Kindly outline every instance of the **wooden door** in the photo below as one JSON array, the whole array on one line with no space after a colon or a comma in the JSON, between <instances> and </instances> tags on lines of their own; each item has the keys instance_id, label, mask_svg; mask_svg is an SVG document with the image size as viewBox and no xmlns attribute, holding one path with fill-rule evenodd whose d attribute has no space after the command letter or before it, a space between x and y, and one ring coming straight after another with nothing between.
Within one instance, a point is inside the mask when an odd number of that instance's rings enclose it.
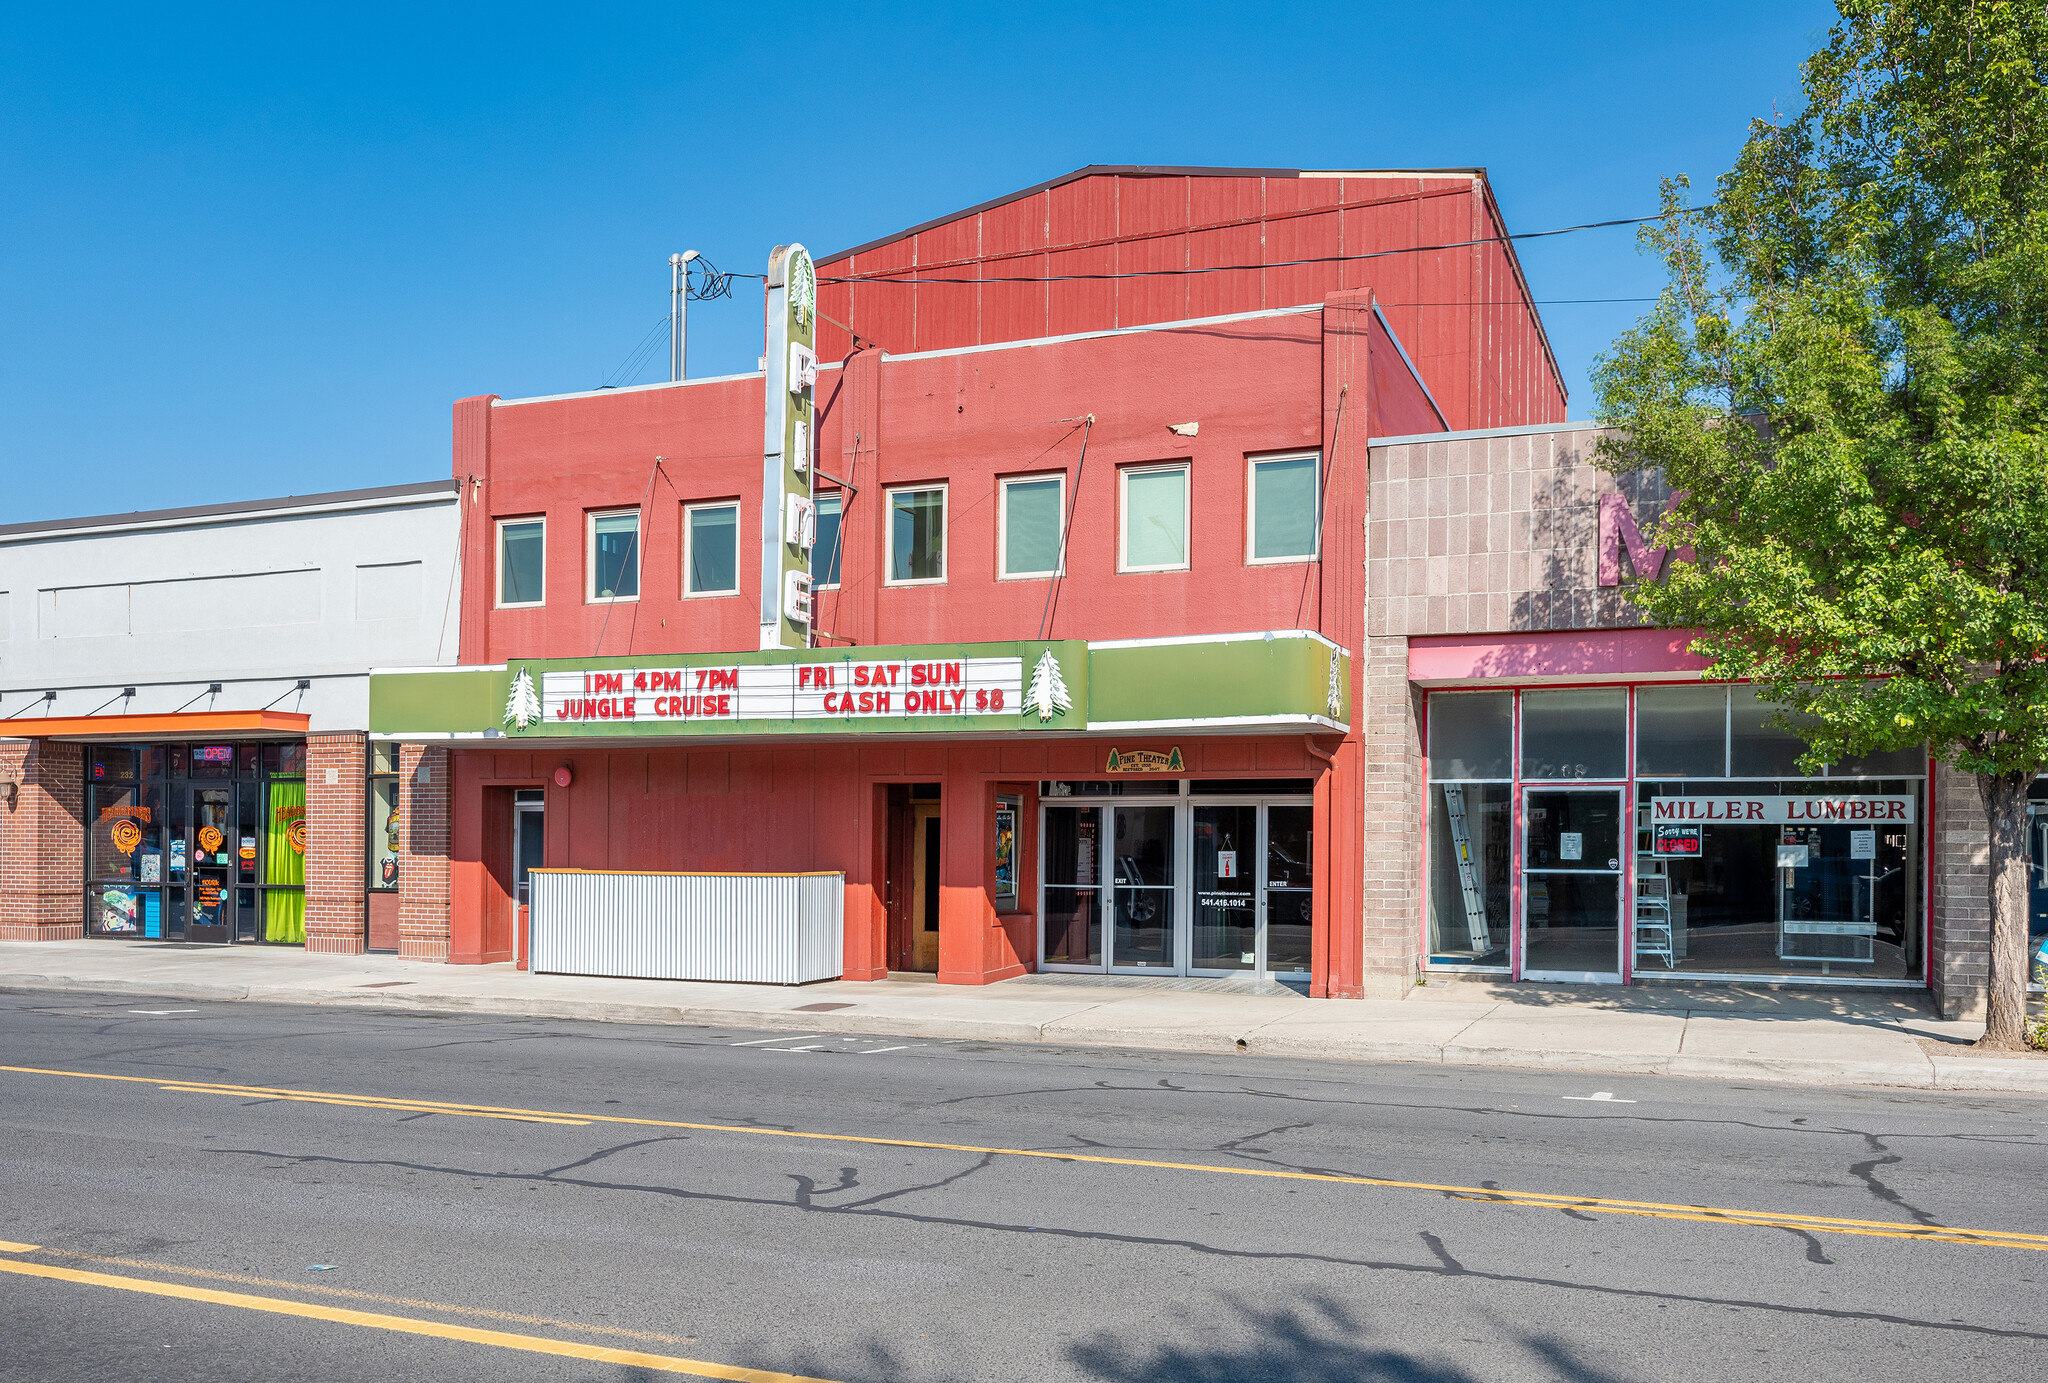
<instances>
[{"instance_id":1,"label":"wooden door","mask_svg":"<svg viewBox=\"0 0 2048 1383\"><path fill-rule=\"evenodd\" d=\"M935 974L939 967L939 913L940 809L937 804L914 804L912 808L911 906L907 920L909 933L909 970Z\"/></svg>"}]
</instances>

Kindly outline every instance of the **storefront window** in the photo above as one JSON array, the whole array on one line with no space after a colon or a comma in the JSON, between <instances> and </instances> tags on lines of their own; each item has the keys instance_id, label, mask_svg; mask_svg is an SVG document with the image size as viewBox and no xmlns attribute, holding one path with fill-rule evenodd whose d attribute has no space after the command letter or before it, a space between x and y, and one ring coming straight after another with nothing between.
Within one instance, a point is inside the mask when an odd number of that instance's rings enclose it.
<instances>
[{"instance_id":1,"label":"storefront window","mask_svg":"<svg viewBox=\"0 0 2048 1383\"><path fill-rule=\"evenodd\" d=\"M264 879L265 941L303 943L304 939L304 860L308 833L304 779L272 777L266 784L263 851Z\"/></svg>"},{"instance_id":2,"label":"storefront window","mask_svg":"<svg viewBox=\"0 0 2048 1383\"><path fill-rule=\"evenodd\" d=\"M1637 774L1646 777L1727 777L1728 687L1721 685L1646 686L1637 690Z\"/></svg>"},{"instance_id":3,"label":"storefront window","mask_svg":"<svg viewBox=\"0 0 2048 1383\"><path fill-rule=\"evenodd\" d=\"M1618 779L1626 775L1626 732L1628 693L1624 688L1527 691L1522 696L1521 778L1540 780Z\"/></svg>"},{"instance_id":4,"label":"storefront window","mask_svg":"<svg viewBox=\"0 0 2048 1383\"><path fill-rule=\"evenodd\" d=\"M235 746L228 744L216 745L199 745L191 748L190 775L196 779L224 779L233 777L235 754Z\"/></svg>"},{"instance_id":5,"label":"storefront window","mask_svg":"<svg viewBox=\"0 0 2048 1383\"><path fill-rule=\"evenodd\" d=\"M370 747L370 775L366 795L369 813L366 830L368 876L365 886L374 891L393 891L398 887L399 811L398 745L375 741Z\"/></svg>"},{"instance_id":6,"label":"storefront window","mask_svg":"<svg viewBox=\"0 0 2048 1383\"><path fill-rule=\"evenodd\" d=\"M1511 783L1433 783L1429 798L1429 943L1432 964L1507 967L1510 936L1512 799Z\"/></svg>"},{"instance_id":7,"label":"storefront window","mask_svg":"<svg viewBox=\"0 0 2048 1383\"><path fill-rule=\"evenodd\" d=\"M1512 734L1513 692L1463 692L1432 694L1428 703L1430 777L1440 780L1507 780L1512 778Z\"/></svg>"},{"instance_id":8,"label":"storefront window","mask_svg":"<svg viewBox=\"0 0 2048 1383\"><path fill-rule=\"evenodd\" d=\"M1636 826L1637 970L1732 974L1806 973L1894 980L1920 977L1924 780L1781 779L1687 784L1644 782L1639 789Z\"/></svg>"},{"instance_id":9,"label":"storefront window","mask_svg":"<svg viewBox=\"0 0 2048 1383\"><path fill-rule=\"evenodd\" d=\"M1017 864L1019 853L1019 821L1021 813L1021 799L1013 795L1002 795L997 798L994 826L995 865L993 895L997 911L1015 911L1018 905Z\"/></svg>"},{"instance_id":10,"label":"storefront window","mask_svg":"<svg viewBox=\"0 0 2048 1383\"><path fill-rule=\"evenodd\" d=\"M1809 775L1795 768L1805 741L1765 723L1779 708L1748 686L1639 686L1633 704L1634 776L1629 775L1630 692L1626 688L1529 689L1514 706L1512 693L1433 693L1428 703L1426 930L1431 966L1494 967L1553 978L1616 974L1809 975L1912 983L1924 976L1925 750L1919 747L1867 756ZM2048 787L2035 798L2033 926L2048 936ZM1519 728L1518 781L1504 782L1507 750ZM1561 786L1573 780L1613 780L1614 787ZM1522 894L1515 918L1510 883L1519 877Z\"/></svg>"}]
</instances>

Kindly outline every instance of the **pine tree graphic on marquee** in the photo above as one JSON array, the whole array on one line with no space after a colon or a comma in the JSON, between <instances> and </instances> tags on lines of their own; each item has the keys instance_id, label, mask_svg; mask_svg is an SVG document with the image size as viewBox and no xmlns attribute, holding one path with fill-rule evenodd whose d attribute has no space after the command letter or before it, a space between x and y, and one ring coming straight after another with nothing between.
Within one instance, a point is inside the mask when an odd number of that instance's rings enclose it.
<instances>
[{"instance_id":1,"label":"pine tree graphic on marquee","mask_svg":"<svg viewBox=\"0 0 2048 1383\"><path fill-rule=\"evenodd\" d=\"M1058 661L1051 649L1045 649L1035 665L1030 686L1026 692L1025 701L1027 708L1034 710L1042 722L1071 709L1071 698L1063 679Z\"/></svg>"},{"instance_id":2,"label":"pine tree graphic on marquee","mask_svg":"<svg viewBox=\"0 0 2048 1383\"><path fill-rule=\"evenodd\" d=\"M542 705L529 671L523 665L512 685L503 720L522 730L541 719L543 714Z\"/></svg>"}]
</instances>

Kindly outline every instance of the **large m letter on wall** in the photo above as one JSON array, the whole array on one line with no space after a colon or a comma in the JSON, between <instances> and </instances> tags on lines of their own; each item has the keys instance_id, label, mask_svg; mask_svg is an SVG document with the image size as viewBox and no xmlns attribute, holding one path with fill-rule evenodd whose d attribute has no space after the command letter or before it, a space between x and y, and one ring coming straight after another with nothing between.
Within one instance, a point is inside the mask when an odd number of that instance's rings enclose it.
<instances>
[{"instance_id":1,"label":"large m letter on wall","mask_svg":"<svg viewBox=\"0 0 2048 1383\"><path fill-rule=\"evenodd\" d=\"M1599 496L1598 563L1598 586L1613 587L1620 584L1620 550L1625 546L1632 567L1639 580L1654 581L1660 579L1669 547L1663 546L1649 547L1642 535L1626 497L1616 494ZM1684 492L1671 494L1663 513L1668 514L1676 507ZM1678 555L1682 560L1689 555L1689 550L1680 549Z\"/></svg>"}]
</instances>

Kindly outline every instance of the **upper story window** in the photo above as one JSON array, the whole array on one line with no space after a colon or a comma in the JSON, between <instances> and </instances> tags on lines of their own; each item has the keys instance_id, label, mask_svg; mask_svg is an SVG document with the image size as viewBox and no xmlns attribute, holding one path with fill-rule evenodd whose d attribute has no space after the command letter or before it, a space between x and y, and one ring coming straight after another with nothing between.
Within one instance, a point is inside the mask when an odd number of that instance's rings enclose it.
<instances>
[{"instance_id":1,"label":"upper story window","mask_svg":"<svg viewBox=\"0 0 2048 1383\"><path fill-rule=\"evenodd\" d=\"M589 580L587 599L593 602L638 599L640 584L640 517L637 509L589 513Z\"/></svg>"},{"instance_id":2,"label":"upper story window","mask_svg":"<svg viewBox=\"0 0 2048 1383\"><path fill-rule=\"evenodd\" d=\"M887 584L939 583L945 580L945 532L946 486L940 485L889 491L887 495L888 520Z\"/></svg>"},{"instance_id":3,"label":"upper story window","mask_svg":"<svg viewBox=\"0 0 2048 1383\"><path fill-rule=\"evenodd\" d=\"M999 579L1008 579L1051 576L1058 573L1063 510L1064 476L1010 478L1000 481L999 537L998 541Z\"/></svg>"},{"instance_id":4,"label":"upper story window","mask_svg":"<svg viewBox=\"0 0 2048 1383\"><path fill-rule=\"evenodd\" d=\"M738 504L729 502L691 505L684 509L684 536L685 596L726 595L738 593L737 565L738 549Z\"/></svg>"},{"instance_id":5,"label":"upper story window","mask_svg":"<svg viewBox=\"0 0 2048 1383\"><path fill-rule=\"evenodd\" d=\"M842 493L819 495L816 500L816 524L815 541L811 554L811 571L813 588L838 587L841 577L841 538L844 497Z\"/></svg>"},{"instance_id":6,"label":"upper story window","mask_svg":"<svg viewBox=\"0 0 2048 1383\"><path fill-rule=\"evenodd\" d=\"M500 607L536 606L544 603L545 550L545 521L541 518L498 521L499 547L497 603Z\"/></svg>"},{"instance_id":7,"label":"upper story window","mask_svg":"<svg viewBox=\"0 0 2048 1383\"><path fill-rule=\"evenodd\" d=\"M1249 460L1247 519L1249 564L1310 561L1317 556L1319 528L1318 482L1319 458L1315 452L1294 455L1257 458Z\"/></svg>"},{"instance_id":8,"label":"upper story window","mask_svg":"<svg viewBox=\"0 0 2048 1383\"><path fill-rule=\"evenodd\" d=\"M1119 546L1119 570L1127 572L1179 570L1188 569L1189 493L1189 465L1184 463L1124 468L1119 474L1121 493L1121 524Z\"/></svg>"}]
</instances>

